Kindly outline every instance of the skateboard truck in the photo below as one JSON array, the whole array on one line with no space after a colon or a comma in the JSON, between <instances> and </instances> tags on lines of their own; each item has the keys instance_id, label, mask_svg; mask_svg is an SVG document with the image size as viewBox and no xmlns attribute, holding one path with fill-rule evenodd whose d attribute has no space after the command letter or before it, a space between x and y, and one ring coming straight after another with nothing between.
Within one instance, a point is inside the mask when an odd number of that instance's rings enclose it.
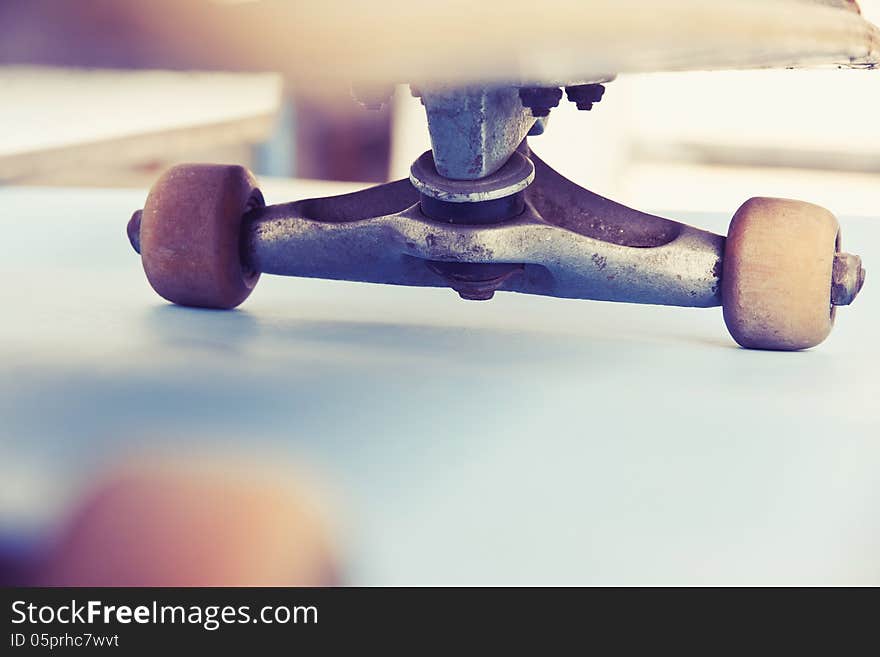
<instances>
[{"instance_id":1,"label":"skateboard truck","mask_svg":"<svg viewBox=\"0 0 880 657\"><path fill-rule=\"evenodd\" d=\"M231 309L246 299L261 273L428 287L451 287L464 299L489 300L497 290L569 298L694 307L722 306L732 336L744 347L789 350L809 348L824 340L833 325L836 306L851 304L865 280L859 257L840 252L839 226L832 214L817 206L795 201L761 198L747 201L734 216L728 238L680 223L634 210L585 190L557 173L529 150L526 138L538 119L532 112L542 95L514 87L419 90L426 109L433 148L414 161L409 178L344 195L266 206L252 176L240 166L182 165L168 170L150 191L144 210L134 213L127 232L154 289L169 301L185 305ZM588 81L579 87L588 89L600 81Z\"/></svg>"}]
</instances>

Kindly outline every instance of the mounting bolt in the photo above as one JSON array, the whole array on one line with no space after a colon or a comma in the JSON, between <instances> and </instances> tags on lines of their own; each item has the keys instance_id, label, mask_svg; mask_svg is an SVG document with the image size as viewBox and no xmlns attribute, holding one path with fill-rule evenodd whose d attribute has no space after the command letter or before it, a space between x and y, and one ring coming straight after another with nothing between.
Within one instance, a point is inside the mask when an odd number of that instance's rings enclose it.
<instances>
[{"instance_id":1,"label":"mounting bolt","mask_svg":"<svg viewBox=\"0 0 880 657\"><path fill-rule=\"evenodd\" d=\"M575 85L566 87L565 89L568 100L576 104L579 110L590 111L594 104L601 101L605 92L605 88L604 84L592 83L591 84Z\"/></svg>"},{"instance_id":2,"label":"mounting bolt","mask_svg":"<svg viewBox=\"0 0 880 657\"><path fill-rule=\"evenodd\" d=\"M852 303L860 291L864 283L866 273L862 265L860 256L840 252L835 254L833 262L831 292L831 303L836 306L844 306Z\"/></svg>"},{"instance_id":3,"label":"mounting bolt","mask_svg":"<svg viewBox=\"0 0 880 657\"><path fill-rule=\"evenodd\" d=\"M562 89L555 87L523 87L519 89L519 97L524 107L531 110L532 116L536 118L547 117L550 113L551 109L558 106L562 96Z\"/></svg>"}]
</instances>

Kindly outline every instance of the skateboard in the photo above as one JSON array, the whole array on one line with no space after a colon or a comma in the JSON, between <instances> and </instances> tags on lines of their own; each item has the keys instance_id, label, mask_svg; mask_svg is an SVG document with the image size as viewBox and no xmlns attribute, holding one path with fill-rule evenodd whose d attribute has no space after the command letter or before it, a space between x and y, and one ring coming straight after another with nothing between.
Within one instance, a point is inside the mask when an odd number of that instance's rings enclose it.
<instances>
[{"instance_id":1,"label":"skateboard","mask_svg":"<svg viewBox=\"0 0 880 657\"><path fill-rule=\"evenodd\" d=\"M391 82L406 82L425 107L432 148L414 161L409 177L351 194L267 206L252 173L239 166L188 164L169 169L151 188L143 208L132 215L126 231L152 286L163 298L181 305L231 309L246 300L262 273L389 284L451 288L466 300L490 300L497 291L583 299L693 307L721 306L730 335L746 349L801 350L820 344L832 330L837 307L852 304L866 277L859 257L842 251L839 225L832 212L799 200L750 198L734 213L727 237L625 207L582 188L557 173L531 150L529 139L543 133L549 114L565 99L591 111L617 74L633 72L831 65L873 69L880 55L880 31L863 18L852 0L776 0L720 2L689 0L598 0L577 3L552 0L528 16L518 3L431 3L430 7L392 2L380 12L386 21L363 19L384 48L370 57L350 30L360 16L356 9L333 24L317 9L294 27L292 54L310 52L317 72L325 71L332 50L334 71L351 73L355 96L367 107L382 106L394 91ZM405 59L394 55L412 51L411 30L404 35L396 10L436 26L462 24L461 30L425 33L418 53ZM308 76L294 65L285 67L297 80Z\"/></svg>"}]
</instances>

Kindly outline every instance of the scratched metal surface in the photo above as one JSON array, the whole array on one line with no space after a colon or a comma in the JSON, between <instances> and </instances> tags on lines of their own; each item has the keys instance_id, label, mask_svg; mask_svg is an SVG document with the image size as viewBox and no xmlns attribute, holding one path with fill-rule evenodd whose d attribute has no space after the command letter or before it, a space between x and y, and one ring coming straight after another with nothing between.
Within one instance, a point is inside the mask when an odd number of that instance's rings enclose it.
<instances>
[{"instance_id":1,"label":"scratched metal surface","mask_svg":"<svg viewBox=\"0 0 880 657\"><path fill-rule=\"evenodd\" d=\"M242 309L229 314L169 307L150 290L124 235L124 223L145 192L0 188L0 482L0 531L7 537L40 535L96 469L145 444L186 445L284 455L313 467L338 497L348 582L359 584L447 584L880 583L880 287L871 277L880 267L880 222L843 218L846 246L864 257L870 275L855 306L843 309L830 340L810 353L791 354L743 352L728 338L719 309L669 309L501 295L487 304L460 301L452 291L264 277ZM723 232L727 218L706 215L685 217L701 227ZM326 191L298 187L301 196Z\"/></svg>"}]
</instances>

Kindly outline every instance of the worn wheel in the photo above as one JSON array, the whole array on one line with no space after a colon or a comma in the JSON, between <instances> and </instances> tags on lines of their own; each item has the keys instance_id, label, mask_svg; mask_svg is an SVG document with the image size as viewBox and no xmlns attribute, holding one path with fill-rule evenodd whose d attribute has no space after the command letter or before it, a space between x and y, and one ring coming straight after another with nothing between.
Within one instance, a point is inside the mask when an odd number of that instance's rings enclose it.
<instances>
[{"instance_id":1,"label":"worn wheel","mask_svg":"<svg viewBox=\"0 0 880 657\"><path fill-rule=\"evenodd\" d=\"M835 309L831 302L831 286L834 257L839 245L839 225L837 219L824 208L804 202L770 198L753 198L745 203L733 217L726 243L723 265L722 292L724 318L731 335L742 346L747 348L794 351L812 347L822 342L829 334L834 322Z\"/></svg>"},{"instance_id":2,"label":"worn wheel","mask_svg":"<svg viewBox=\"0 0 880 657\"><path fill-rule=\"evenodd\" d=\"M249 270L241 262L240 247L242 216L251 209L265 204L252 174L241 166L186 164L171 168L152 186L140 218L139 239L143 266L150 283L157 293L173 303L190 306L227 309L237 306L251 293L260 274Z\"/></svg>"}]
</instances>

